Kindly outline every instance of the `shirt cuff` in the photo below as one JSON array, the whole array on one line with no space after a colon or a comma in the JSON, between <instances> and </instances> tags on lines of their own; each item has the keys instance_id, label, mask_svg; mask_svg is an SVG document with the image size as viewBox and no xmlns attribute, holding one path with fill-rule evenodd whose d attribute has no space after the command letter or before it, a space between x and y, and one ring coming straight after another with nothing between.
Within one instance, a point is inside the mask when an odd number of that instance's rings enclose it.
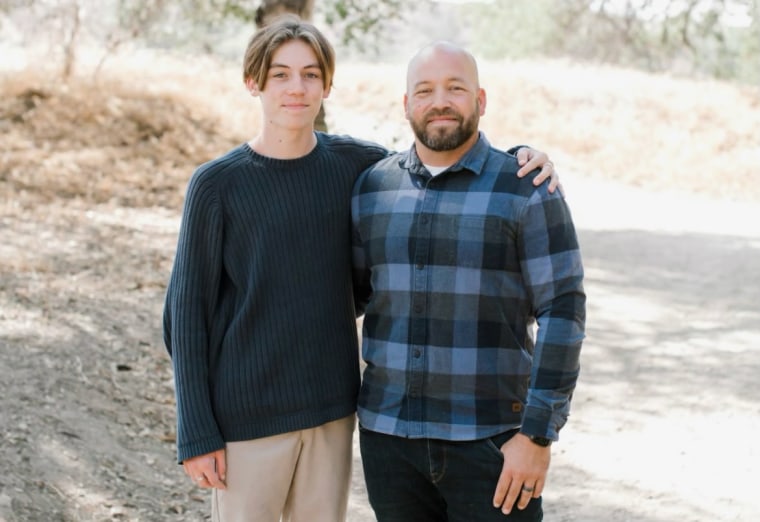
<instances>
[{"instance_id":1,"label":"shirt cuff","mask_svg":"<svg viewBox=\"0 0 760 522\"><path fill-rule=\"evenodd\" d=\"M533 390L529 392L527 404L523 418L521 432L527 435L545 437L553 441L557 441L559 437L559 432L566 422L569 414L570 400L566 395L547 390L537 391Z\"/></svg>"}]
</instances>

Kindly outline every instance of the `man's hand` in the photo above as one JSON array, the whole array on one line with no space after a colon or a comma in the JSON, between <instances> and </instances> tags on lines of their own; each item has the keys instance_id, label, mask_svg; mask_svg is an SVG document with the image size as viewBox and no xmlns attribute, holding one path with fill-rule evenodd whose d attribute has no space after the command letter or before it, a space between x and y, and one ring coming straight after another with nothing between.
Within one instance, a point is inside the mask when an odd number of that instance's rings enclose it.
<instances>
[{"instance_id":1,"label":"man's hand","mask_svg":"<svg viewBox=\"0 0 760 522\"><path fill-rule=\"evenodd\" d=\"M494 507L500 508L504 514L509 514L517 500L517 509L524 509L528 504L531 498L537 498L541 496L545 483L551 456L551 447L542 447L532 442L526 435L518 433L504 444L501 448L504 458L504 465L495 492L493 500Z\"/></svg>"},{"instance_id":2,"label":"man's hand","mask_svg":"<svg viewBox=\"0 0 760 522\"><path fill-rule=\"evenodd\" d=\"M213 452L188 459L183 462L183 466L186 473L196 485L202 488L209 488L226 489L226 456L224 448Z\"/></svg>"},{"instance_id":3,"label":"man's hand","mask_svg":"<svg viewBox=\"0 0 760 522\"><path fill-rule=\"evenodd\" d=\"M560 194L565 195L563 188L559 180L559 175L555 170L553 164L546 153L526 147L522 147L517 152L517 156L518 163L521 167L516 175L521 178L537 168L541 168L541 172L536 177L532 183L537 186L551 176L548 190L552 194L556 188L559 188Z\"/></svg>"}]
</instances>

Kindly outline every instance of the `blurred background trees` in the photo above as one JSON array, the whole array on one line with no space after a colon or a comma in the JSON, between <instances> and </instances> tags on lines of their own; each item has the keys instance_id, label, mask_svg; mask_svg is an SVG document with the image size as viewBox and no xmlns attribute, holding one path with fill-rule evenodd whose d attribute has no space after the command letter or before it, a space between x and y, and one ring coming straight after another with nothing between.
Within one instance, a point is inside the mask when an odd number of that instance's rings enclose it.
<instances>
[{"instance_id":1,"label":"blurred background trees","mask_svg":"<svg viewBox=\"0 0 760 522\"><path fill-rule=\"evenodd\" d=\"M476 48L490 57L536 55L559 56L638 68L653 72L667 71L692 76L706 76L760 84L760 0L567 0L560 2L549 0L511 2L491 2L468 9L468 21L475 35L507 35L504 39L480 38L474 42ZM499 33L495 27L503 27Z\"/></svg>"},{"instance_id":2,"label":"blurred background trees","mask_svg":"<svg viewBox=\"0 0 760 522\"><path fill-rule=\"evenodd\" d=\"M27 45L42 43L43 36L47 36L48 60L55 60L64 76L72 74L77 62L77 50L84 45L95 46L102 60L127 45L218 54L236 58L250 33L282 12L293 12L324 27L345 55L362 59L390 61L399 58L398 47L443 37L461 42L486 58L546 56L570 58L693 76L710 77L760 84L760 0L459 0L418 0L414 2L387 0L0 0L0 51L9 44Z\"/></svg>"}]
</instances>

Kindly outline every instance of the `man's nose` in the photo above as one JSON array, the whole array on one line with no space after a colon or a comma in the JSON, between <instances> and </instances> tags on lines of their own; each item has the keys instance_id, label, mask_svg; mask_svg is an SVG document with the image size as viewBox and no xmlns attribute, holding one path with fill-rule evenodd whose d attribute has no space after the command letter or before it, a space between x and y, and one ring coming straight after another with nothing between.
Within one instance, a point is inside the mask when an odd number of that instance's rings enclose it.
<instances>
[{"instance_id":1,"label":"man's nose","mask_svg":"<svg viewBox=\"0 0 760 522\"><path fill-rule=\"evenodd\" d=\"M451 99L449 93L447 89L442 88L440 89L435 89L433 92L432 102L434 107L447 107L451 105Z\"/></svg>"}]
</instances>

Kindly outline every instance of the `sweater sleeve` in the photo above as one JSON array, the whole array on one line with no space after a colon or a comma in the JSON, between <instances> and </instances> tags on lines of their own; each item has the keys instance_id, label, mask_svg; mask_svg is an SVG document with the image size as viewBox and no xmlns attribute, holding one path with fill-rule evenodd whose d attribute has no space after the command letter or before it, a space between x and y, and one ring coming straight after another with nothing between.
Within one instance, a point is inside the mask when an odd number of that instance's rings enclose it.
<instances>
[{"instance_id":1,"label":"sweater sleeve","mask_svg":"<svg viewBox=\"0 0 760 522\"><path fill-rule=\"evenodd\" d=\"M335 149L356 159L359 172L363 171L382 159L395 153L376 143L351 137L346 135L336 135L317 133L319 137L330 141Z\"/></svg>"},{"instance_id":2,"label":"sweater sleeve","mask_svg":"<svg viewBox=\"0 0 760 522\"><path fill-rule=\"evenodd\" d=\"M224 441L214 418L209 381L209 327L212 323L222 272L222 250L223 222L218 195L208 177L199 169L192 178L188 186L174 265L168 287L164 311L164 341L172 359L174 372L177 415L177 449L179 462L192 457L205 454L224 447Z\"/></svg>"},{"instance_id":3,"label":"sweater sleeve","mask_svg":"<svg viewBox=\"0 0 760 522\"><path fill-rule=\"evenodd\" d=\"M371 295L371 285L370 281L371 273L368 266L359 226L360 218L360 209L361 185L365 174L361 174L354 186L351 203L351 215L352 219L351 236L352 258L352 282L354 298L355 313L358 318L363 315Z\"/></svg>"},{"instance_id":4,"label":"sweater sleeve","mask_svg":"<svg viewBox=\"0 0 760 522\"><path fill-rule=\"evenodd\" d=\"M521 266L538 326L526 407L521 430L525 433L557 440L559 431L569 416L570 402L580 370L580 351L585 329L585 299L582 262L576 234L567 205L559 193L549 194L544 185L536 189L528 200L522 214L518 243Z\"/></svg>"}]
</instances>

